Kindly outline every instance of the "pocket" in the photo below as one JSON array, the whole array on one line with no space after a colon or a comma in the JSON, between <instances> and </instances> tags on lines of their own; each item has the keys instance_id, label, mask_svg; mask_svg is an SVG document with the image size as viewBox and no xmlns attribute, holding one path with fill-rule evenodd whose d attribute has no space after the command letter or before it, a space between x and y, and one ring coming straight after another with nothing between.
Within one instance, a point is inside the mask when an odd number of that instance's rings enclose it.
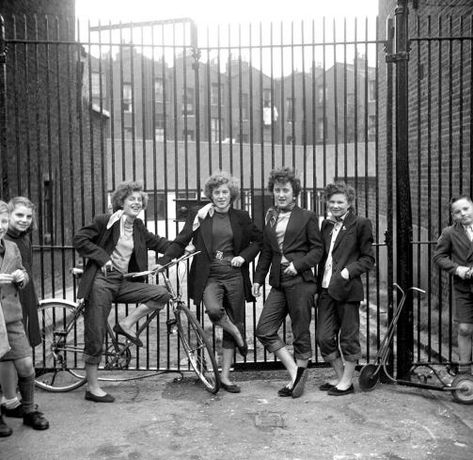
<instances>
[{"instance_id":1,"label":"pocket","mask_svg":"<svg viewBox=\"0 0 473 460\"><path fill-rule=\"evenodd\" d=\"M347 280L343 278L339 272L332 275L328 289L330 296L339 301L343 301L349 296L351 288L351 280Z\"/></svg>"}]
</instances>

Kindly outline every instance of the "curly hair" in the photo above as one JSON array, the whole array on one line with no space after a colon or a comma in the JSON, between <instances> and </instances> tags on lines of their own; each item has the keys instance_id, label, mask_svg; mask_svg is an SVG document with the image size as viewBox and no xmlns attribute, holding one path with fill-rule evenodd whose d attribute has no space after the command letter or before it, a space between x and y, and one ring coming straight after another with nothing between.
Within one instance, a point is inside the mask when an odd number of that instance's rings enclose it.
<instances>
[{"instance_id":1,"label":"curly hair","mask_svg":"<svg viewBox=\"0 0 473 460\"><path fill-rule=\"evenodd\" d=\"M142 205L143 209L146 209L148 202L148 197L147 193L143 191L143 186L141 182L132 181L128 181L122 183L118 185L116 189L113 193L111 197L112 210L115 212L121 209L123 209L123 205L126 198L135 192L139 192L142 198Z\"/></svg>"},{"instance_id":2,"label":"curly hair","mask_svg":"<svg viewBox=\"0 0 473 460\"><path fill-rule=\"evenodd\" d=\"M270 193L273 193L275 182L285 183L291 183L294 197L298 197L301 190L301 182L295 169L291 167L280 167L272 170L269 175L268 183L267 188Z\"/></svg>"},{"instance_id":3,"label":"curly hair","mask_svg":"<svg viewBox=\"0 0 473 460\"><path fill-rule=\"evenodd\" d=\"M12 213L17 206L24 206L32 211L32 223L30 227L32 230L37 228L36 207L33 202L31 202L28 198L21 196L17 196L8 201L8 206L10 214Z\"/></svg>"},{"instance_id":4,"label":"curly hair","mask_svg":"<svg viewBox=\"0 0 473 460\"><path fill-rule=\"evenodd\" d=\"M355 193L355 189L351 186L343 182L332 183L327 185L324 190L325 200L328 202L331 196L338 193L345 195L349 205L351 207L355 200L356 195Z\"/></svg>"},{"instance_id":5,"label":"curly hair","mask_svg":"<svg viewBox=\"0 0 473 460\"><path fill-rule=\"evenodd\" d=\"M204 193L207 198L212 202L212 194L214 190L222 185L227 185L230 191L231 201L232 202L238 197L240 192L238 180L234 177L224 171L218 171L211 175L206 181L204 187Z\"/></svg>"}]
</instances>

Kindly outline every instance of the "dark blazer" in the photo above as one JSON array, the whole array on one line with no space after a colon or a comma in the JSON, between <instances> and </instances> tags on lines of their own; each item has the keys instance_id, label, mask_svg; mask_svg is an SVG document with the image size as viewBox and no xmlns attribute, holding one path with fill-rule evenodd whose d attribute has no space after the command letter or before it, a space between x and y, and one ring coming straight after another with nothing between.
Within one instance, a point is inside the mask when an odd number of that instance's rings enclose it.
<instances>
[{"instance_id":1,"label":"dark blazer","mask_svg":"<svg viewBox=\"0 0 473 460\"><path fill-rule=\"evenodd\" d=\"M19 293L23 314L23 321L30 344L33 348L42 342L38 316L38 307L39 303L36 292L32 272L32 247L29 232L24 232L20 234L9 230L5 236L5 239L11 241L16 244L20 251L22 262L29 276L30 280L28 284Z\"/></svg>"},{"instance_id":2,"label":"dark blazer","mask_svg":"<svg viewBox=\"0 0 473 460\"><path fill-rule=\"evenodd\" d=\"M81 228L73 238L73 244L80 256L88 259L87 265L81 280L78 291L78 298L86 298L89 294L97 272L104 264L110 260L110 256L117 244L120 234L120 221L115 222L113 226L109 229L106 228L110 215L106 214L95 217L92 223ZM134 249L129 264L129 272L142 271L146 270L148 265L148 258L147 249L154 250L157 252L164 253L170 243L166 238L155 235L147 230L142 220L138 218L134 220L133 229L133 233Z\"/></svg>"},{"instance_id":3,"label":"dark blazer","mask_svg":"<svg viewBox=\"0 0 473 460\"><path fill-rule=\"evenodd\" d=\"M266 224L263 235L263 248L259 259L254 278L254 283L263 284L266 276L271 266L269 278L270 285L276 288L280 288L281 268L281 261L283 253L288 260L293 263L294 267L297 271L308 282L316 282L312 268L319 263L322 256L322 242L316 215L312 212L306 210L296 206L292 211L290 216L285 235L283 245L283 251L280 250L274 229L269 223Z\"/></svg>"},{"instance_id":4,"label":"dark blazer","mask_svg":"<svg viewBox=\"0 0 473 460\"><path fill-rule=\"evenodd\" d=\"M337 301L358 302L364 299L363 286L360 275L370 270L374 265L375 261L373 247L373 237L371 223L368 219L356 215L350 210L344 220L343 225L338 234L332 253L332 274L328 289L329 295ZM323 277L325 264L329 253L334 222L325 218L322 224L321 230L323 241L323 257L318 269L318 287L320 292ZM345 280L340 273L346 267L349 273L350 280Z\"/></svg>"},{"instance_id":5,"label":"dark blazer","mask_svg":"<svg viewBox=\"0 0 473 460\"><path fill-rule=\"evenodd\" d=\"M15 283L6 283L0 285L0 306L3 310L5 321L6 324L17 321L23 321L23 315L19 297L19 289L23 289L29 282L29 277L27 272L23 266L20 252L16 244L4 239L5 252L0 267L0 274L10 274L19 269L25 271L25 280L21 284Z\"/></svg>"},{"instance_id":6,"label":"dark blazer","mask_svg":"<svg viewBox=\"0 0 473 460\"><path fill-rule=\"evenodd\" d=\"M459 222L445 228L442 232L437 242L433 257L433 261L437 264L444 270L453 275L453 280L454 288L460 291L465 292L470 291L473 285L471 279L464 280L454 274L458 266L473 266L473 245L463 227Z\"/></svg>"},{"instance_id":7,"label":"dark blazer","mask_svg":"<svg viewBox=\"0 0 473 460\"><path fill-rule=\"evenodd\" d=\"M182 255L186 247L192 239L197 251L202 251L193 258L188 281L189 295L194 301L196 305L200 304L210 271L210 264L214 257L212 250L212 219L208 216L201 222L199 228L192 230L193 222L197 211L190 214L182 230L166 251L165 256L160 259L160 263L165 263L172 259ZM234 255L243 257L245 261L241 268L245 291L245 300L250 301L255 300L251 293L251 284L249 276L249 263L254 259L261 249L262 233L254 224L246 211L230 208L229 215L233 236L233 245Z\"/></svg>"}]
</instances>

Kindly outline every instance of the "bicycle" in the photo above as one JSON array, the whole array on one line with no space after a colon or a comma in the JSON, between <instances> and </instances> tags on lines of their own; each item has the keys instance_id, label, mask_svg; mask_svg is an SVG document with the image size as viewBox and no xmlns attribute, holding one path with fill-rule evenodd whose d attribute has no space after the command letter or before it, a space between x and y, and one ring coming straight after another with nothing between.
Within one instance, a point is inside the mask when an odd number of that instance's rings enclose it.
<instances>
[{"instance_id":1,"label":"bicycle","mask_svg":"<svg viewBox=\"0 0 473 460\"><path fill-rule=\"evenodd\" d=\"M39 388L52 392L66 392L79 388L87 382L83 369L84 365L80 357L83 351L83 315L85 307L85 299L78 299L76 303L65 299L52 298L41 300L38 312L42 338L42 343L35 348L35 356L42 352L43 361L35 363L36 371L35 383ZM207 338L203 329L182 299L182 294L174 288L166 272L170 268L188 260L197 253L185 255L163 266L158 266L153 269L137 273L130 273L124 276L130 278L150 276L156 278L160 273L171 296L169 304L174 317L167 320L167 334L173 334L177 331L178 338L187 357L189 369L193 370L208 392L217 393L220 387L220 379L217 364L211 343ZM107 320L103 371L126 370L132 358L131 342L121 336L116 336ZM154 318L160 313L156 309L137 329L137 338L146 329ZM136 378L100 378L100 380L113 381L133 380L157 374L156 372ZM77 277L81 275L82 269L73 269L73 275ZM181 364L176 372L182 375ZM118 338L126 340L121 342ZM169 371L156 371L160 373Z\"/></svg>"}]
</instances>

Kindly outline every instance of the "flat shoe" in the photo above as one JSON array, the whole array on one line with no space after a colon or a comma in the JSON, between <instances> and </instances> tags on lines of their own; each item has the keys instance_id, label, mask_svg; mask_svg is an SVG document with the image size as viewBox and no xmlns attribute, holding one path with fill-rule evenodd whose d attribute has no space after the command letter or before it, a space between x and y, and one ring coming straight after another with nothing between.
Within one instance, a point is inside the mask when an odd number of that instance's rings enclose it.
<instances>
[{"instance_id":1,"label":"flat shoe","mask_svg":"<svg viewBox=\"0 0 473 460\"><path fill-rule=\"evenodd\" d=\"M241 387L235 384L226 384L222 382L221 383L221 388L228 392L233 393L240 393L241 391Z\"/></svg>"},{"instance_id":2,"label":"flat shoe","mask_svg":"<svg viewBox=\"0 0 473 460\"><path fill-rule=\"evenodd\" d=\"M11 435L13 431L5 422L2 415L0 415L0 437L7 437Z\"/></svg>"},{"instance_id":3,"label":"flat shoe","mask_svg":"<svg viewBox=\"0 0 473 460\"><path fill-rule=\"evenodd\" d=\"M89 391L86 391L85 396L85 400L93 401L94 402L109 403L113 403L116 399L111 395L107 393L103 396L99 396L95 395Z\"/></svg>"},{"instance_id":4,"label":"flat shoe","mask_svg":"<svg viewBox=\"0 0 473 460\"><path fill-rule=\"evenodd\" d=\"M143 343L142 342L139 338L128 333L121 327L119 323L118 323L113 327L113 331L116 333L124 336L131 342L135 345L139 347L143 347Z\"/></svg>"},{"instance_id":5,"label":"flat shoe","mask_svg":"<svg viewBox=\"0 0 473 460\"><path fill-rule=\"evenodd\" d=\"M306 379L307 381L308 373L307 368L302 367L298 367L297 372L296 379L293 386L292 393L292 398L298 398L303 395Z\"/></svg>"},{"instance_id":6,"label":"flat shoe","mask_svg":"<svg viewBox=\"0 0 473 460\"><path fill-rule=\"evenodd\" d=\"M331 384L327 382L319 386L319 390L322 391L328 391L336 386Z\"/></svg>"},{"instance_id":7,"label":"flat shoe","mask_svg":"<svg viewBox=\"0 0 473 460\"><path fill-rule=\"evenodd\" d=\"M291 397L292 395L293 390L292 389L287 387L288 386L285 386L279 390L278 391L278 396L283 397Z\"/></svg>"},{"instance_id":8,"label":"flat shoe","mask_svg":"<svg viewBox=\"0 0 473 460\"><path fill-rule=\"evenodd\" d=\"M333 396L341 396L349 394L354 393L354 388L353 384L345 390L339 390L338 388L334 387L332 389L328 390L327 394Z\"/></svg>"},{"instance_id":9,"label":"flat shoe","mask_svg":"<svg viewBox=\"0 0 473 460\"><path fill-rule=\"evenodd\" d=\"M238 346L238 348L239 352L242 357L246 357L248 352L248 346L246 342L245 342L243 346Z\"/></svg>"},{"instance_id":10,"label":"flat shoe","mask_svg":"<svg viewBox=\"0 0 473 460\"><path fill-rule=\"evenodd\" d=\"M16 407L12 409L7 408L3 403L1 406L1 411L4 416L12 418L23 418L24 412L22 404L21 404Z\"/></svg>"}]
</instances>

